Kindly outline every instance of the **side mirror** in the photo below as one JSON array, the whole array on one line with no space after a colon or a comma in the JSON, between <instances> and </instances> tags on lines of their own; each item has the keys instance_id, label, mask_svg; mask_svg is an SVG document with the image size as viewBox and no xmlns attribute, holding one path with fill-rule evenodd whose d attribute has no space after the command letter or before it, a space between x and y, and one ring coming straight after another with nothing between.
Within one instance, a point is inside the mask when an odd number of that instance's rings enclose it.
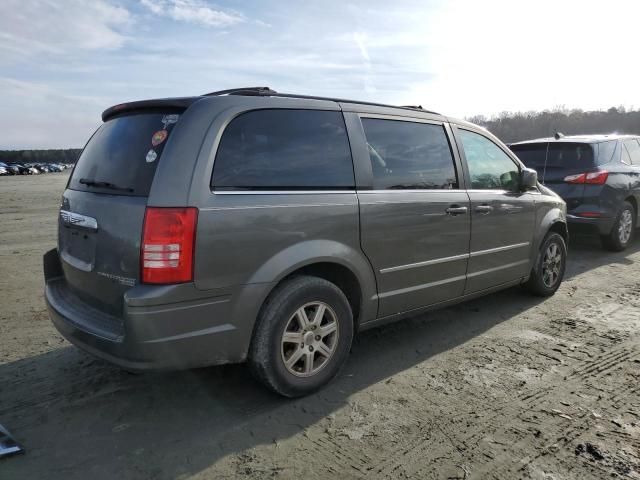
<instances>
[{"instance_id":1,"label":"side mirror","mask_svg":"<svg viewBox=\"0 0 640 480\"><path fill-rule=\"evenodd\" d=\"M528 168L523 168L520 173L520 186L522 190L526 190L537 186L537 173L535 170Z\"/></svg>"}]
</instances>

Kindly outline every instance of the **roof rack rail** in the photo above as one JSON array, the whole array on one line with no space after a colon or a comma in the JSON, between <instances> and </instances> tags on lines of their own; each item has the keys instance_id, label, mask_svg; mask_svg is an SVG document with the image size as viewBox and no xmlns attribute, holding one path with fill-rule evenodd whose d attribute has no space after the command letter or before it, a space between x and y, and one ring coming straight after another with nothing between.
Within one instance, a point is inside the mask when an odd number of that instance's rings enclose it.
<instances>
[{"instance_id":1,"label":"roof rack rail","mask_svg":"<svg viewBox=\"0 0 640 480\"><path fill-rule=\"evenodd\" d=\"M204 94L203 96L210 96L233 95L259 96L263 95L268 96L278 93L268 87L242 87L240 88L236 88L217 91L212 92Z\"/></svg>"},{"instance_id":2,"label":"roof rack rail","mask_svg":"<svg viewBox=\"0 0 640 480\"><path fill-rule=\"evenodd\" d=\"M426 110L420 105L416 106L400 106L355 100L327 97L296 94L280 93L268 87L242 87L212 92L202 95L205 96L239 95L254 96L269 96L287 98L292 98L318 100L357 104L383 107L407 109L416 110L420 110L425 113L438 114L437 112Z\"/></svg>"}]
</instances>

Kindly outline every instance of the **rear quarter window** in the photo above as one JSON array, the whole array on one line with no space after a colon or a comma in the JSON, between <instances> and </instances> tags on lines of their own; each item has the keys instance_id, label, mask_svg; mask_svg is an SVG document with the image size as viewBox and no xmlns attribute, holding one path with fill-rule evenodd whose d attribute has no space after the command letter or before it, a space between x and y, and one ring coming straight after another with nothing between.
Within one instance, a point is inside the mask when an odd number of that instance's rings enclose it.
<instances>
[{"instance_id":1,"label":"rear quarter window","mask_svg":"<svg viewBox=\"0 0 640 480\"><path fill-rule=\"evenodd\" d=\"M297 110L274 109L251 111L240 115L230 122L222 136L215 159L211 186L216 190L296 190L353 189L355 184L351 154L342 112L313 110Z\"/></svg>"},{"instance_id":2,"label":"rear quarter window","mask_svg":"<svg viewBox=\"0 0 640 480\"><path fill-rule=\"evenodd\" d=\"M68 188L75 190L123 195L148 196L157 166L168 139L180 116L178 113L157 113L153 112L125 115L108 120L96 131L87 144L79 158L69 182Z\"/></svg>"},{"instance_id":3,"label":"rear quarter window","mask_svg":"<svg viewBox=\"0 0 640 480\"><path fill-rule=\"evenodd\" d=\"M636 166L640 165L640 145L636 139L632 139L630 140L625 140L623 143L623 157L628 164Z\"/></svg>"},{"instance_id":4,"label":"rear quarter window","mask_svg":"<svg viewBox=\"0 0 640 480\"><path fill-rule=\"evenodd\" d=\"M603 142L597 144L597 165L604 165L614 161L616 157L616 152L620 150L617 147L619 143L615 140L611 141L607 141ZM619 159L619 152L617 156Z\"/></svg>"}]
</instances>

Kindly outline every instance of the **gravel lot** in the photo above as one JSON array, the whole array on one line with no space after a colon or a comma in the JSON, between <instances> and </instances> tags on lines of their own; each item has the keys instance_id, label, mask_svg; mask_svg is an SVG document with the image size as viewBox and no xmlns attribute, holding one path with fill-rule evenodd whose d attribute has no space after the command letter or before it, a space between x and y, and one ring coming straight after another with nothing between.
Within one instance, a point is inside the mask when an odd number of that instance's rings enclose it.
<instances>
[{"instance_id":1,"label":"gravel lot","mask_svg":"<svg viewBox=\"0 0 640 480\"><path fill-rule=\"evenodd\" d=\"M640 478L640 240L627 253L604 253L595 238L572 238L567 276L558 294L545 302L514 289L365 333L357 338L350 361L339 378L318 394L291 402L272 395L255 383L241 365L172 373L131 375L81 352L62 339L49 322L42 297L41 255L56 243L56 210L68 173L0 178L0 421L26 446L27 454L0 460L0 479L140 479L310 478L565 479Z\"/></svg>"}]
</instances>

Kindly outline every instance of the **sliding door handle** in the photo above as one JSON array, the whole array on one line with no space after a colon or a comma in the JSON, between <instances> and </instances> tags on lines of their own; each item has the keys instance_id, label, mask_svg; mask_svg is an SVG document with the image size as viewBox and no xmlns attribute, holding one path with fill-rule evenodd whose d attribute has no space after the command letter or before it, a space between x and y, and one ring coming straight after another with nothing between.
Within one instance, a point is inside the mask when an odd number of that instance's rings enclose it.
<instances>
[{"instance_id":1,"label":"sliding door handle","mask_svg":"<svg viewBox=\"0 0 640 480\"><path fill-rule=\"evenodd\" d=\"M465 214L468 212L468 208L466 207L452 205L444 211L449 215L456 216L456 215Z\"/></svg>"}]
</instances>

